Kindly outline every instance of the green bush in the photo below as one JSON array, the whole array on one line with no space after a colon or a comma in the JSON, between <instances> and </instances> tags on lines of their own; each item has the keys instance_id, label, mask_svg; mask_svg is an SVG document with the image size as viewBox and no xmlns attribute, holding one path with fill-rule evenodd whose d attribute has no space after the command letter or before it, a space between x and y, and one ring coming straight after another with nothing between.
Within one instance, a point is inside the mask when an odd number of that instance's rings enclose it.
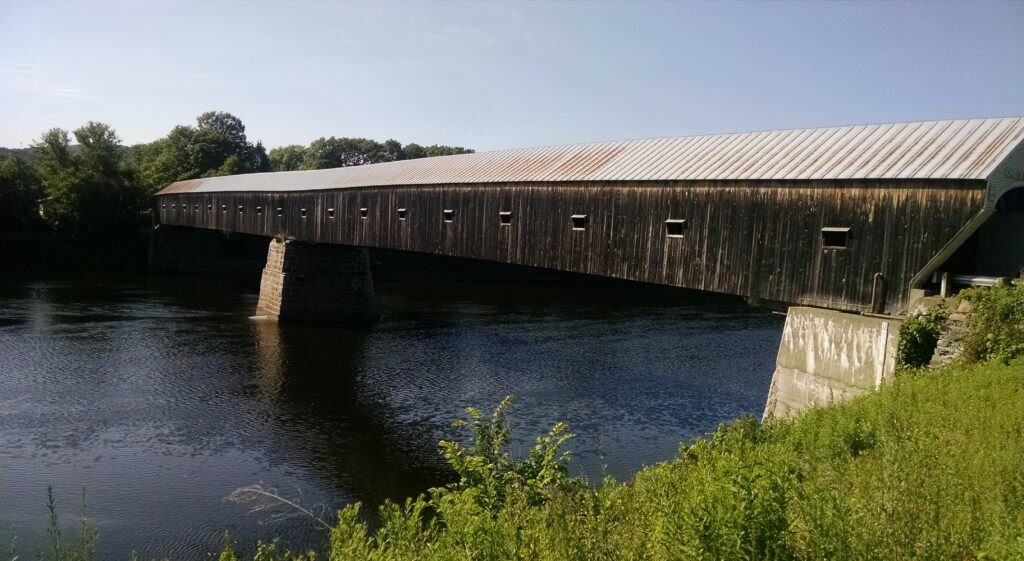
<instances>
[{"instance_id":1,"label":"green bush","mask_svg":"<svg viewBox=\"0 0 1024 561\"><path fill-rule=\"evenodd\" d=\"M944 303L940 303L931 309L923 313L908 315L900 327L899 340L896 359L896 367L898 371L922 368L928 364L935 350L940 334L941 329L948 315Z\"/></svg>"},{"instance_id":2,"label":"green bush","mask_svg":"<svg viewBox=\"0 0 1024 561\"><path fill-rule=\"evenodd\" d=\"M1014 358L1024 356L1024 284L1000 285L989 288L978 287L962 292L963 297L973 305L974 311L968 331L963 340L962 359L967 362L976 362L992 359L1006 362Z\"/></svg>"},{"instance_id":3,"label":"green bush","mask_svg":"<svg viewBox=\"0 0 1024 561\"><path fill-rule=\"evenodd\" d=\"M517 462L512 460L509 452L510 432L505 422L506 411L514 402L513 396L507 396L495 409L490 418L486 418L477 408L467 408L468 421L456 421L452 426L471 430L473 444L468 447L453 441L441 441L440 446L447 461L459 476L458 482L445 488L431 491L437 496L449 492L471 492L481 507L489 511L497 511L506 503L508 492L518 492L530 507L543 503L551 493L563 490L573 482L568 473L569 454L561 452L562 445L573 436L567 433L568 426L559 422L544 436L537 438L535 445L525 460Z\"/></svg>"}]
</instances>

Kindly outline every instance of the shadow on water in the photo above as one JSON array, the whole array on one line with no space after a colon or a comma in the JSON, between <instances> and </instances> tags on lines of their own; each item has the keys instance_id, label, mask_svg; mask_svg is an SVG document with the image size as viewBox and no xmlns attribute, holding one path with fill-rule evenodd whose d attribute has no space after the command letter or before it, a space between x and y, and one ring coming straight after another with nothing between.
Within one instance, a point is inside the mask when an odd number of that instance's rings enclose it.
<instances>
[{"instance_id":1,"label":"shadow on water","mask_svg":"<svg viewBox=\"0 0 1024 561\"><path fill-rule=\"evenodd\" d=\"M420 493L427 487L446 483L452 475L440 460L437 444L425 434L394 423L397 415L388 409L388 404L375 399L375 392L365 384L365 355L372 334L367 330L325 326L281 325L274 322L255 320L254 324L257 364L252 384L262 400L270 402L279 416L278 421L302 436L307 462L331 480L343 481L354 498L370 505L380 504L385 499L397 500Z\"/></svg>"}]
</instances>

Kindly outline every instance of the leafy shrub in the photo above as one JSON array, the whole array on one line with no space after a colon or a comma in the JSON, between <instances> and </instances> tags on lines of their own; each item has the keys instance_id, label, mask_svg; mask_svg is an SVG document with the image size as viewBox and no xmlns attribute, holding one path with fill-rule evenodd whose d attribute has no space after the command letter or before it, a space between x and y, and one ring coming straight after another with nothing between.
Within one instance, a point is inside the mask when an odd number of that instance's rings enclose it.
<instances>
[{"instance_id":1,"label":"leafy shrub","mask_svg":"<svg viewBox=\"0 0 1024 561\"><path fill-rule=\"evenodd\" d=\"M927 365L931 359L938 341L941 329L948 315L945 305L941 303L923 313L909 315L903 322L900 328L899 339L896 360L896 367L898 371L902 371L921 368Z\"/></svg>"},{"instance_id":2,"label":"leafy shrub","mask_svg":"<svg viewBox=\"0 0 1024 561\"><path fill-rule=\"evenodd\" d=\"M572 481L568 474L569 453L560 453L562 445L574 435L567 433L568 425L558 422L546 436L539 437L527 458L518 462L512 460L509 453L510 433L505 421L506 410L516 401L508 395L496 407L490 418L486 418L477 408L467 408L468 420L455 421L452 426L471 430L473 444L468 447L452 441L442 441L440 445L447 461L460 477L458 482L444 489L434 490L435 494L442 494L446 491L474 491L480 506L490 511L495 511L504 506L509 490L521 492L528 505L534 506L544 502L551 492L561 490Z\"/></svg>"},{"instance_id":3,"label":"leafy shrub","mask_svg":"<svg viewBox=\"0 0 1024 561\"><path fill-rule=\"evenodd\" d=\"M1016 357L1024 356L1024 284L1000 285L989 288L978 287L962 292L963 297L973 305L974 311L968 331L963 340L961 357L967 363L993 359L1005 362Z\"/></svg>"},{"instance_id":4,"label":"leafy shrub","mask_svg":"<svg viewBox=\"0 0 1024 561\"><path fill-rule=\"evenodd\" d=\"M562 445L572 437L564 423L557 423L545 436L539 437L525 459L514 462L509 451L510 435L504 416L515 400L509 396L502 400L489 417L476 408L467 408L468 419L452 423L456 427L471 430L471 443L468 447L454 441L442 441L440 445L446 459L459 476L458 481L442 488L436 488L401 505L387 500L378 510L378 529L372 533L359 515L361 504L350 504L339 512L337 525L331 531L329 556L331 560L432 558L426 553L440 548L473 553L470 558L502 559L531 510L586 488L582 482L568 475L569 454L561 451Z\"/></svg>"}]
</instances>

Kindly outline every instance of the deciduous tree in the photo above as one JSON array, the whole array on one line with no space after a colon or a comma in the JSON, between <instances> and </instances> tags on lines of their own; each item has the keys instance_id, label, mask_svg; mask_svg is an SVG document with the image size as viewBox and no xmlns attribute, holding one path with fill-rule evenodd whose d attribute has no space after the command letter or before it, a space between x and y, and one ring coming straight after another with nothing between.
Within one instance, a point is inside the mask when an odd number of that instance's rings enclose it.
<instances>
[{"instance_id":1,"label":"deciduous tree","mask_svg":"<svg viewBox=\"0 0 1024 561\"><path fill-rule=\"evenodd\" d=\"M305 156L305 147L298 145L288 145L270 150L268 155L270 171L292 171L301 169Z\"/></svg>"},{"instance_id":2,"label":"deciduous tree","mask_svg":"<svg viewBox=\"0 0 1024 561\"><path fill-rule=\"evenodd\" d=\"M37 206L39 200L42 196L42 188L35 170L21 156L7 156L0 159L0 230L10 231L20 229L39 221Z\"/></svg>"}]
</instances>

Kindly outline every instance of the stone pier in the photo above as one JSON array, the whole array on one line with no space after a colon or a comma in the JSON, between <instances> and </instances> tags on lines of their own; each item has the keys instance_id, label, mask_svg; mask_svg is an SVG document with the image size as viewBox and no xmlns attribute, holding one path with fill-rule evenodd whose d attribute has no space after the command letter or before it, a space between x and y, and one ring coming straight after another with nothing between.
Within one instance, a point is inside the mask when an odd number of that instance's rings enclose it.
<instances>
[{"instance_id":1,"label":"stone pier","mask_svg":"<svg viewBox=\"0 0 1024 561\"><path fill-rule=\"evenodd\" d=\"M864 392L876 389L893 378L900 325L900 320L875 317L804 307L790 307L788 312L764 416L765 419L789 417L809 408L849 399Z\"/></svg>"},{"instance_id":2,"label":"stone pier","mask_svg":"<svg viewBox=\"0 0 1024 561\"><path fill-rule=\"evenodd\" d=\"M259 299L256 313L258 317L286 322L321 323L371 323L380 317L374 289L367 250L361 247L307 243L274 239L270 243L261 282Z\"/></svg>"}]
</instances>

